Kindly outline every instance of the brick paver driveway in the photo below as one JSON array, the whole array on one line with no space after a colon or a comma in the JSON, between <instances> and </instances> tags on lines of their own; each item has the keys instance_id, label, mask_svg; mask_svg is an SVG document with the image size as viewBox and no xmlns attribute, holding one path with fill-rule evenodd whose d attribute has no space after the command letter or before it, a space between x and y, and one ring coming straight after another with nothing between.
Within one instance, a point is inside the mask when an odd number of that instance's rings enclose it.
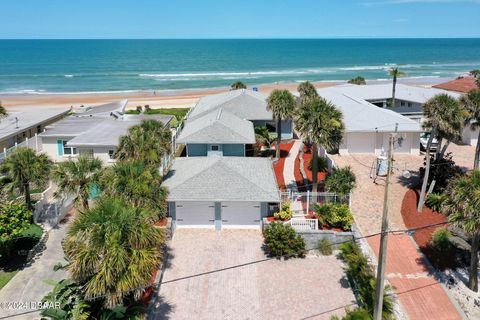
<instances>
[{"instance_id":1,"label":"brick paver driveway","mask_svg":"<svg viewBox=\"0 0 480 320\"><path fill-rule=\"evenodd\" d=\"M335 256L321 257L311 257L281 261L267 258L262 251L262 237L260 231L248 230L228 230L220 231L193 229L181 229L176 231L171 243L172 257L163 277L156 309L152 318L160 319L329 319L334 314L343 315L344 305L353 305L354 296L343 276L342 264Z\"/></svg>"}]
</instances>

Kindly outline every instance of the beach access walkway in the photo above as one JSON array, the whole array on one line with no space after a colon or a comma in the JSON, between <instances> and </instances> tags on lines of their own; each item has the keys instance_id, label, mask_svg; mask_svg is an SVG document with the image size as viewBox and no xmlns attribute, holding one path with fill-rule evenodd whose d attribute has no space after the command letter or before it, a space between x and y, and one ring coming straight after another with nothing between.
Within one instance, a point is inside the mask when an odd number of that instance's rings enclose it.
<instances>
[{"instance_id":1,"label":"beach access walkway","mask_svg":"<svg viewBox=\"0 0 480 320\"><path fill-rule=\"evenodd\" d=\"M294 172L295 168L295 162L298 155L299 151L303 144L302 140L294 140L294 143L288 155L285 159L283 175L284 176L285 186L292 192L296 193L299 191ZM294 213L294 217L299 218L304 217L303 213L299 214L295 214L297 212L303 212L303 207L302 203L300 199L297 199L291 203L291 208Z\"/></svg>"}]
</instances>

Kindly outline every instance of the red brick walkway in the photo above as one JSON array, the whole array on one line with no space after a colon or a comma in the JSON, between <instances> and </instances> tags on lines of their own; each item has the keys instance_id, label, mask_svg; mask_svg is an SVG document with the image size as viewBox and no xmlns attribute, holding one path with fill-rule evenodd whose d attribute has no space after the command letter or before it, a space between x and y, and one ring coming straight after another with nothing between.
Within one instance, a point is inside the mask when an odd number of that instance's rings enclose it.
<instances>
[{"instance_id":1,"label":"red brick walkway","mask_svg":"<svg viewBox=\"0 0 480 320\"><path fill-rule=\"evenodd\" d=\"M462 319L456 308L450 300L442 285L433 277L424 263L423 264L422 256L417 250L411 238L407 235L402 234L400 235L390 235L388 240L387 261L386 272L388 281L395 287L395 291L399 298L401 304L410 320L423 319L449 320ZM370 238L368 242L378 257L379 243L379 236Z\"/></svg>"}]
</instances>

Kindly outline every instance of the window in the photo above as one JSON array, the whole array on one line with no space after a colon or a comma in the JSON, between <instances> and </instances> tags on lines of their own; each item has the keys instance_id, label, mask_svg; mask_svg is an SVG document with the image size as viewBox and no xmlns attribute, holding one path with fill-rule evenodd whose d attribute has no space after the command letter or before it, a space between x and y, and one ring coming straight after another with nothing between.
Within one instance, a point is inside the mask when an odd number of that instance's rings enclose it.
<instances>
[{"instance_id":1,"label":"window","mask_svg":"<svg viewBox=\"0 0 480 320\"><path fill-rule=\"evenodd\" d=\"M115 150L108 150L108 153L109 159L114 159L114 156Z\"/></svg>"},{"instance_id":2,"label":"window","mask_svg":"<svg viewBox=\"0 0 480 320\"><path fill-rule=\"evenodd\" d=\"M412 103L410 102L408 102L408 107L412 107Z\"/></svg>"},{"instance_id":3,"label":"window","mask_svg":"<svg viewBox=\"0 0 480 320\"><path fill-rule=\"evenodd\" d=\"M36 129L36 130L38 134L42 133L42 126L40 125L38 125Z\"/></svg>"},{"instance_id":4,"label":"window","mask_svg":"<svg viewBox=\"0 0 480 320\"><path fill-rule=\"evenodd\" d=\"M219 151L219 146L217 145L212 145L211 148L212 151Z\"/></svg>"},{"instance_id":5,"label":"window","mask_svg":"<svg viewBox=\"0 0 480 320\"><path fill-rule=\"evenodd\" d=\"M73 147L67 147L67 145L68 141L63 141L63 154L66 155L76 155L77 153L77 149Z\"/></svg>"},{"instance_id":6,"label":"window","mask_svg":"<svg viewBox=\"0 0 480 320\"><path fill-rule=\"evenodd\" d=\"M405 102L403 101L401 101L401 106L404 107L405 106Z\"/></svg>"}]
</instances>

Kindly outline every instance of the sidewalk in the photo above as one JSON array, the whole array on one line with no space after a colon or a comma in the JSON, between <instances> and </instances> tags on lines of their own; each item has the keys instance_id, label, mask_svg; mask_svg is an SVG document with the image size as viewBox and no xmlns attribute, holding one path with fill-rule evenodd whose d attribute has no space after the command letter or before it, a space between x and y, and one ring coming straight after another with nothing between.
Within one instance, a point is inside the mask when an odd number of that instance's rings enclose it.
<instances>
[{"instance_id":1,"label":"sidewalk","mask_svg":"<svg viewBox=\"0 0 480 320\"><path fill-rule=\"evenodd\" d=\"M44 280L51 280L58 281L66 278L67 275L65 270L54 271L53 268L56 264L65 262L64 257L64 253L61 244L66 234L68 227L73 219L71 216L67 223L60 224L49 231L49 237L46 244L46 248L37 259L33 261L31 265L20 271L13 277L7 285L0 290L0 302L17 302L21 303L40 302L45 295L54 288L50 285L45 283ZM27 307L16 310L0 310L0 319L40 319L40 312Z\"/></svg>"},{"instance_id":2,"label":"sidewalk","mask_svg":"<svg viewBox=\"0 0 480 320\"><path fill-rule=\"evenodd\" d=\"M294 172L295 172L295 162L300 149L303 144L301 140L295 140L295 141L288 155L285 160L283 173L284 177L285 185L287 188L293 192L298 192L298 188ZM303 210L302 202L297 200L292 203L291 208L294 212Z\"/></svg>"}]
</instances>

